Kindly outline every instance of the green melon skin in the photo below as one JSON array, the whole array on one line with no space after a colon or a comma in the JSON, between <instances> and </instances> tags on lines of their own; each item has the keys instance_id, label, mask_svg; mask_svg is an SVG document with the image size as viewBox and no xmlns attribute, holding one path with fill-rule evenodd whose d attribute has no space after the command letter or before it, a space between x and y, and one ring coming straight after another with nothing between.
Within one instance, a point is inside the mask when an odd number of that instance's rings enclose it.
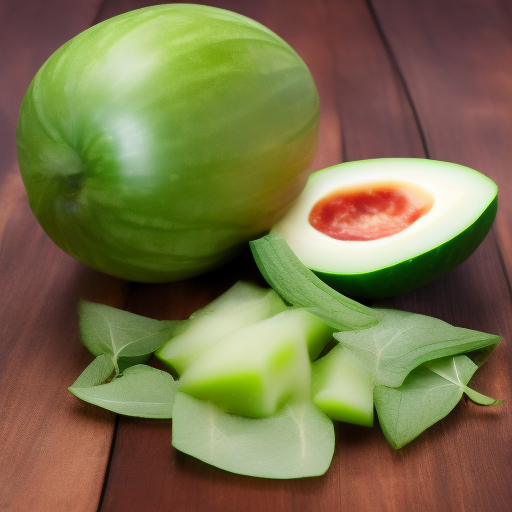
<instances>
[{"instance_id":1,"label":"green melon skin","mask_svg":"<svg viewBox=\"0 0 512 512\"><path fill-rule=\"evenodd\" d=\"M292 399L309 399L311 368L309 352L318 352L318 344L315 338L323 338L326 344L332 335L327 336L325 327L318 318L304 310L292 308L273 317L240 329L218 342L196 359L180 378L180 391L184 392L201 399L210 401L226 412L250 417L268 417L277 411L279 407Z\"/></svg>"},{"instance_id":2,"label":"green melon skin","mask_svg":"<svg viewBox=\"0 0 512 512\"><path fill-rule=\"evenodd\" d=\"M317 147L319 100L314 81L305 63L290 46L264 26L239 14L208 6L185 4L169 4L146 7L125 13L92 26L59 48L38 71L21 104L17 132L18 162L31 209L45 232L60 248L89 267L123 279L144 282L177 281L206 272L233 259L243 250L245 243L272 228L304 187Z\"/></svg>"},{"instance_id":3,"label":"green melon skin","mask_svg":"<svg viewBox=\"0 0 512 512\"><path fill-rule=\"evenodd\" d=\"M406 293L431 282L457 266L465 260L475 251L485 238L491 228L497 212L498 196L495 197L478 219L473 222L467 229L445 242L420 255L374 271L360 274L339 274L311 269L319 277L330 286L346 295L358 298L382 299L396 296Z\"/></svg>"},{"instance_id":4,"label":"green melon skin","mask_svg":"<svg viewBox=\"0 0 512 512\"><path fill-rule=\"evenodd\" d=\"M326 355L312 364L312 392L313 402L332 419L363 426L373 426L374 413L373 398L373 375L350 351L338 344Z\"/></svg>"}]
</instances>

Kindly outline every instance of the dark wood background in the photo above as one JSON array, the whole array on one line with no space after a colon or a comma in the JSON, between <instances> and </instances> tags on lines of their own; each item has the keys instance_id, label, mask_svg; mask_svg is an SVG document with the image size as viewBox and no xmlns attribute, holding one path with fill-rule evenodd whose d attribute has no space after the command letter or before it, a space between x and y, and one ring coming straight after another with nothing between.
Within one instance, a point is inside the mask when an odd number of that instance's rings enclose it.
<instances>
[{"instance_id":1,"label":"dark wood background","mask_svg":"<svg viewBox=\"0 0 512 512\"><path fill-rule=\"evenodd\" d=\"M257 274L248 253L228 267L193 280L165 285L140 285L114 279L84 267L56 248L42 231L29 210L17 166L15 151L15 128L19 105L29 82L41 64L61 44L87 27L111 16L149 4L143 0L1 0L0 5L0 511L8 511L260 511L512 511L512 424L509 405L485 409L464 399L451 415L397 453L388 446L379 428L369 429L338 424L337 447L331 468L324 477L290 481L261 480L228 474L175 452L170 445L170 422L130 419L116 416L78 401L66 390L92 358L78 341L76 307L81 297L157 318L184 318L219 294L241 276ZM478 169L498 183L501 201L494 228L477 252L459 268L430 285L390 302L395 307L435 316L456 325L500 334L505 339L472 382L479 391L512 402L511 294L512 250L512 31L512 2L505 0L220 0L206 3L245 14L268 26L292 45L310 67L321 97L321 128L319 148L313 171L341 161L382 157L425 157L459 163Z\"/></svg>"}]
</instances>

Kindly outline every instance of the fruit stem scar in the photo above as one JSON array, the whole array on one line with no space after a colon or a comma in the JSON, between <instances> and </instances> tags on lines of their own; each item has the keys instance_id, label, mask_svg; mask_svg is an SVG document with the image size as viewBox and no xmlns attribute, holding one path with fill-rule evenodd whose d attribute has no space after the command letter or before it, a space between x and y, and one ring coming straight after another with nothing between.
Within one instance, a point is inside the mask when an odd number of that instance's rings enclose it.
<instances>
[{"instance_id":1,"label":"fruit stem scar","mask_svg":"<svg viewBox=\"0 0 512 512\"><path fill-rule=\"evenodd\" d=\"M85 184L86 178L85 174L82 172L77 172L79 173L68 174L62 177L62 190L63 196L68 197L74 197L78 194Z\"/></svg>"}]
</instances>

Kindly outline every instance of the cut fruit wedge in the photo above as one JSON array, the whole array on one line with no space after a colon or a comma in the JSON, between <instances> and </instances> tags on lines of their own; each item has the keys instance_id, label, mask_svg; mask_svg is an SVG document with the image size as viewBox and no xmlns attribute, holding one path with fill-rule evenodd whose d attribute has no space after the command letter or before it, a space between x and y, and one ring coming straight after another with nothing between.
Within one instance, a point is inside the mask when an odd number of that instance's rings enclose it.
<instances>
[{"instance_id":1,"label":"cut fruit wedge","mask_svg":"<svg viewBox=\"0 0 512 512\"><path fill-rule=\"evenodd\" d=\"M311 369L308 352L317 353L321 344L317 338L322 337L324 345L331 337L332 330L328 328L315 316L302 309L290 309L273 317L240 329L218 342L194 361L180 378L180 391L214 403L224 411L244 416L263 417L271 415L282 405L292 398L309 398Z\"/></svg>"},{"instance_id":2,"label":"cut fruit wedge","mask_svg":"<svg viewBox=\"0 0 512 512\"><path fill-rule=\"evenodd\" d=\"M378 299L398 295L428 283L464 261L484 239L491 227L497 211L497 188L494 182L479 172L457 164L421 159L378 159L344 163L312 174L305 189L289 211L273 228L271 233L282 236L299 259L329 285L349 296Z\"/></svg>"},{"instance_id":3,"label":"cut fruit wedge","mask_svg":"<svg viewBox=\"0 0 512 512\"><path fill-rule=\"evenodd\" d=\"M372 426L374 413L373 400L373 375L350 351L338 344L326 355L312 364L312 390L313 402L332 419L364 426Z\"/></svg>"},{"instance_id":4,"label":"cut fruit wedge","mask_svg":"<svg viewBox=\"0 0 512 512\"><path fill-rule=\"evenodd\" d=\"M285 304L276 292L271 289L265 289L251 283L239 281L223 294L203 308L193 314L190 321L165 344L155 352L156 357L175 370L180 375L186 370L195 359L224 337L241 328L259 321L273 316L287 309Z\"/></svg>"}]
</instances>

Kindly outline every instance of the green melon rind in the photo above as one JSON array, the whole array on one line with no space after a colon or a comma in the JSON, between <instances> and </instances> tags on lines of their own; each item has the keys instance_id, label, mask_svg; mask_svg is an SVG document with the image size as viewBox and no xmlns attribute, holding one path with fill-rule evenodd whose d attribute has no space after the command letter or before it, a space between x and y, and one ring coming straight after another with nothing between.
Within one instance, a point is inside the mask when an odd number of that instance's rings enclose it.
<instances>
[{"instance_id":1,"label":"green melon rind","mask_svg":"<svg viewBox=\"0 0 512 512\"><path fill-rule=\"evenodd\" d=\"M457 266L470 256L482 242L490 230L497 213L498 200L497 193L492 200L477 219L464 230L450 239L423 253L392 265L369 272L349 274L332 273L311 268L314 273L328 285L349 296L365 298L380 299L401 295L426 284L434 280Z\"/></svg>"}]
</instances>

